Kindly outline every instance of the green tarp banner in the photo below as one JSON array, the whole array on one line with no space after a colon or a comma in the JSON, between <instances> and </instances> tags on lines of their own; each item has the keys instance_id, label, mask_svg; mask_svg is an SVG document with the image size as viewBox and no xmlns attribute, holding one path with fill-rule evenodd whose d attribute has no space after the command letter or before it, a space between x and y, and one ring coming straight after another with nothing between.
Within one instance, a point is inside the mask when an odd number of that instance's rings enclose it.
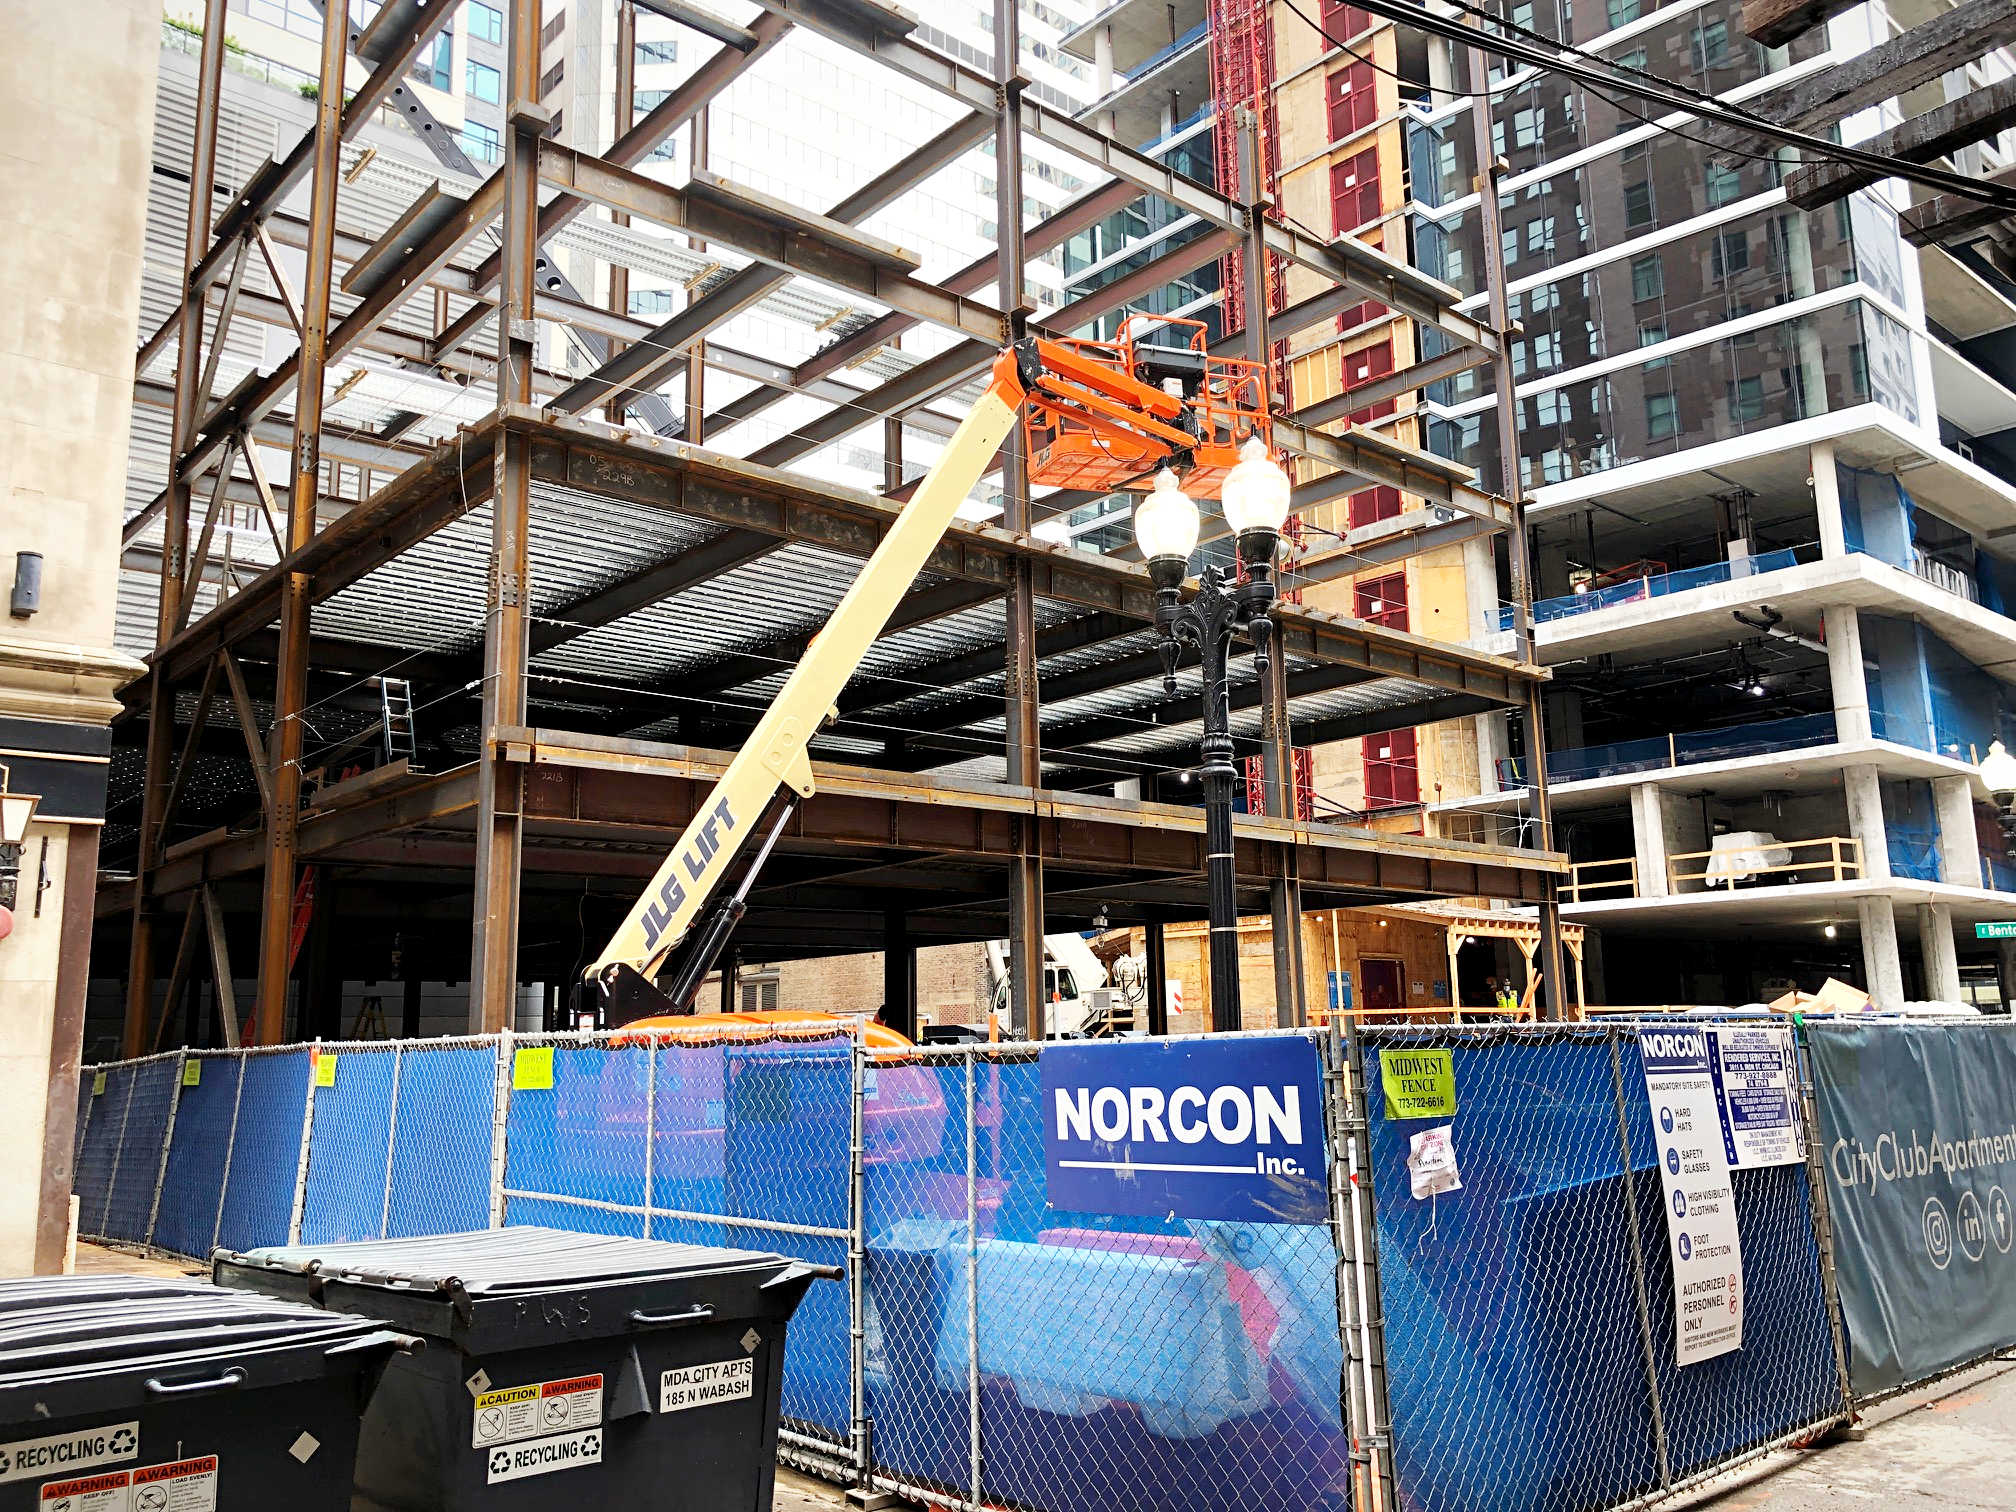
<instances>
[{"instance_id":1,"label":"green tarp banner","mask_svg":"<svg viewBox=\"0 0 2016 1512\"><path fill-rule=\"evenodd\" d=\"M1840 1295L1851 1346L1850 1379L1858 1395L1884 1391L2016 1343L2016 1026L2009 1023L1904 1023L1892 1020L1807 1025Z\"/></svg>"}]
</instances>

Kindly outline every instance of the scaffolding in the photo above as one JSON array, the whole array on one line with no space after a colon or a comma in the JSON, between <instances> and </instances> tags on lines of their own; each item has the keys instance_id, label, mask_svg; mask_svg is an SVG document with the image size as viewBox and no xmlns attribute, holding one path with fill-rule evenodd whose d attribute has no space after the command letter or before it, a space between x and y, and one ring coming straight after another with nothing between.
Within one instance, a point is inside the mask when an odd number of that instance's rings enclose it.
<instances>
[{"instance_id":1,"label":"scaffolding","mask_svg":"<svg viewBox=\"0 0 2016 1512\"><path fill-rule=\"evenodd\" d=\"M341 873L395 950L457 953L446 897L469 896L470 1029L508 1028L522 981L562 979L590 909L645 878L816 626L821 592L837 593L901 508L903 429L943 426L932 404L982 373L1027 307L1024 262L1145 195L1199 218L1210 232L1029 325L1064 338L1215 256L1295 265L1437 329L1473 363L1503 355L1502 325L1459 313L1457 291L1362 243L1317 238L1101 134L1025 90L1015 7L998 5L992 73L930 46L909 14L866 0L769 0L747 26L676 6L717 51L598 155L555 141L539 101L540 0L510 0L503 161L464 195L428 182L377 236L343 217L366 127L425 110L400 81L455 8L389 0L365 27L325 27L312 127L285 157L227 183L217 165L227 6L208 0L200 42L181 301L140 349L135 398L171 413L169 483L127 526L162 521L156 644L126 720L146 733L130 877L101 883L100 918L130 918L124 1038L129 1055L157 1041L193 979L201 914L222 989L231 979L225 914L257 915L258 968L246 1042L284 1038L305 867L333 916ZM1199 722L1195 691L1164 692L1146 570L1037 537L1038 520L1088 502L1071 489L1032 499L1018 443L1000 454L1001 521L953 528L840 707L812 798L787 831L736 947L772 958L1007 936L1019 1023L1040 1026L1041 935L1099 917L1151 926L1204 914L1203 818L1195 807L1113 795L1128 777L1187 764ZM1258 913L1459 896L1537 906L1549 922L1564 858L1542 850L1371 832L1282 815L1296 747L1498 709L1531 709L1541 681L1527 633L1510 659L1284 603L1269 674L1233 685L1234 721L1266 759L1267 813L1238 821L1240 905ZM852 52L963 109L963 116L836 206L808 211L698 168L677 188L638 170L758 58L803 33ZM1022 162L1025 137L1086 163L1092 186L1053 217L1028 226L1017 174L997 174L999 252L934 283L910 255L854 225L989 139L998 165ZM1312 412L1275 417L1276 446L1358 486L1387 485L1435 507L1424 548L1453 522L1524 542L1520 499L1481 488L1466 468ZM416 414L364 425L332 420L364 356L491 387L487 409L428 440ZM810 359L787 365L720 345L716 328L764 298L792 296L809 282L845 293L856 316ZM693 298L661 324L626 312L625 271L668 244L628 230L634 221L677 233L694 252ZM881 496L836 488L791 469L814 450L880 421L887 485ZM790 393L828 404L818 418L740 458L698 444ZM218 358L236 322L298 331L292 355L217 395ZM472 705L455 761L422 771L411 720L460 698ZM240 508L267 522L279 560L244 579L217 524ZM608 272L611 309L572 286L547 248L564 235ZM1279 1021L1308 1021L1291 929L1275 929ZM1213 351L1264 359L1268 340L1322 315L1278 310ZM760 386L708 413L697 376L711 364ZM954 338L941 352L899 365L887 361L896 336L919 325ZM341 739L310 735L318 710L366 708ZM521 942L527 897L567 940ZM542 360L542 333L557 325L573 353L566 372ZM284 481L263 475L260 442L291 450ZM455 640L448 602L472 605L481 627ZM683 421L657 390L687 372ZM654 663L636 647L662 641L692 653ZM305 254L298 293L274 244ZM835 376L866 364L878 381L862 389ZM172 391L147 375L173 349ZM263 262L276 293L247 286ZM353 54L367 77L345 94ZM282 207L305 184L306 215Z\"/></svg>"}]
</instances>

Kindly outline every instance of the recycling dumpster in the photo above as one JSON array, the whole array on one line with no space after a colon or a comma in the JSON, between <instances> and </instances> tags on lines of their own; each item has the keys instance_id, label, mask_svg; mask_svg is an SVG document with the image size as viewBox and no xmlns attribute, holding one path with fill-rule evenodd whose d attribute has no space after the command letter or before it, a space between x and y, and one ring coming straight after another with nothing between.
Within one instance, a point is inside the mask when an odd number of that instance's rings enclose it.
<instances>
[{"instance_id":1,"label":"recycling dumpster","mask_svg":"<svg viewBox=\"0 0 2016 1512\"><path fill-rule=\"evenodd\" d=\"M771 1505L786 1324L813 1280L840 1273L771 1254L525 1227L378 1242L271 1248L214 1257L215 1280L339 1312L385 1317L431 1341L428 1350L393 1361L364 1418L358 1445L355 1506L417 1512L635 1505L671 1512L767 1512Z\"/></svg>"},{"instance_id":2,"label":"recycling dumpster","mask_svg":"<svg viewBox=\"0 0 2016 1512\"><path fill-rule=\"evenodd\" d=\"M336 1316L300 1305L217 1288L204 1282L116 1276L74 1276L0 1281L0 1512L298 1512L339 1512L348 1506L362 1404L388 1356L421 1343L366 1317Z\"/></svg>"}]
</instances>

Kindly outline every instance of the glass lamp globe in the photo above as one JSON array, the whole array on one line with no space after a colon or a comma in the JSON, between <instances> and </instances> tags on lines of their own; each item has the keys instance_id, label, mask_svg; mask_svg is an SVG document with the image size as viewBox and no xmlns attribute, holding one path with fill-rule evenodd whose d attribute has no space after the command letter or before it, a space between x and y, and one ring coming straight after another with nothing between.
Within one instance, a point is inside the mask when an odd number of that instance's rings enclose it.
<instances>
[{"instance_id":1,"label":"glass lamp globe","mask_svg":"<svg viewBox=\"0 0 2016 1512\"><path fill-rule=\"evenodd\" d=\"M1196 546L1200 529L1200 514L1194 501L1182 491L1174 472L1165 468L1156 475L1153 490L1136 507L1133 520L1136 541L1157 582L1168 587L1181 580Z\"/></svg>"},{"instance_id":2,"label":"glass lamp globe","mask_svg":"<svg viewBox=\"0 0 2016 1512\"><path fill-rule=\"evenodd\" d=\"M1222 491L1223 513L1228 524L1238 536L1258 532L1278 535L1289 513L1291 483L1284 469L1272 459L1265 444L1257 436L1249 438L1240 449L1240 461L1227 473Z\"/></svg>"},{"instance_id":3,"label":"glass lamp globe","mask_svg":"<svg viewBox=\"0 0 2016 1512\"><path fill-rule=\"evenodd\" d=\"M0 790L0 845L20 845L25 842L27 829L39 802L39 795Z\"/></svg>"},{"instance_id":4,"label":"glass lamp globe","mask_svg":"<svg viewBox=\"0 0 2016 1512\"><path fill-rule=\"evenodd\" d=\"M1988 752L1980 764L1979 773L1985 785L1992 794L2016 793L2016 757L2006 749L1998 738L1991 742Z\"/></svg>"}]
</instances>

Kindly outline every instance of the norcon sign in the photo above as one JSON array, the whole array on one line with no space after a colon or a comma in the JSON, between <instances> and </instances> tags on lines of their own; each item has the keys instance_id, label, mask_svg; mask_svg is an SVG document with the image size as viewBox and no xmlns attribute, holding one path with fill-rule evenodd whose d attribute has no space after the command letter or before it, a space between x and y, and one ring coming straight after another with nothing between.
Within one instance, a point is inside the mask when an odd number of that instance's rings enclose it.
<instances>
[{"instance_id":1,"label":"norcon sign","mask_svg":"<svg viewBox=\"0 0 2016 1512\"><path fill-rule=\"evenodd\" d=\"M1052 1209L1067 1212L1320 1224L1327 1216L1321 1073L1315 1046L1307 1037L1227 1037L1174 1043L1136 1040L1046 1046L1041 1060L1048 1198Z\"/></svg>"}]
</instances>

